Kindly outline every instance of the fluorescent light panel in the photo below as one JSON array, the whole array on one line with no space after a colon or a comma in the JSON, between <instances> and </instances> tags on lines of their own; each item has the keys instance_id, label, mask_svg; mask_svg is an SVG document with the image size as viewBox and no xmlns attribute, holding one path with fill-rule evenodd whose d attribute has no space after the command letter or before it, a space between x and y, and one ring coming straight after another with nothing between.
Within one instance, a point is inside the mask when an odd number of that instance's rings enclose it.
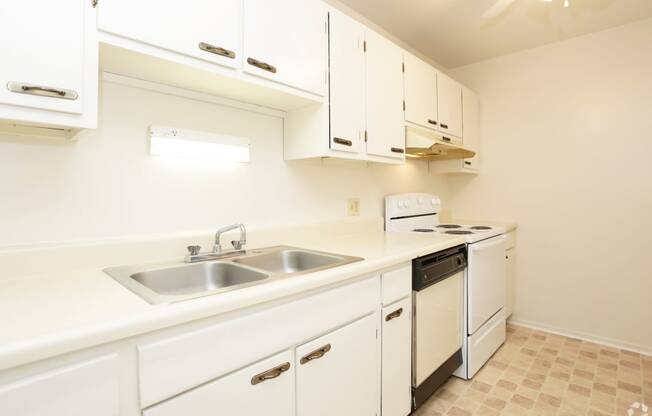
<instances>
[{"instance_id":1,"label":"fluorescent light panel","mask_svg":"<svg viewBox=\"0 0 652 416\"><path fill-rule=\"evenodd\" d=\"M203 132L179 129L161 126L150 126L149 132L150 136L150 155L191 159L207 160L231 162L241 162L245 163L250 161L250 142L247 138L223 135L217 135Z\"/></svg>"}]
</instances>

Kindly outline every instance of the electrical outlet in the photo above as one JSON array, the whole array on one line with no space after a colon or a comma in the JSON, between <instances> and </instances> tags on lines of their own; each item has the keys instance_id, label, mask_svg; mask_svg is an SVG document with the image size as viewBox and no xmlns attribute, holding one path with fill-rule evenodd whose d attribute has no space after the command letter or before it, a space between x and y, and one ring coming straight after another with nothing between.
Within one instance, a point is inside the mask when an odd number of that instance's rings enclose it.
<instances>
[{"instance_id":1,"label":"electrical outlet","mask_svg":"<svg viewBox=\"0 0 652 416\"><path fill-rule=\"evenodd\" d=\"M359 214L359 208L360 202L359 198L349 198L347 204L347 215L350 216L358 216Z\"/></svg>"}]
</instances>

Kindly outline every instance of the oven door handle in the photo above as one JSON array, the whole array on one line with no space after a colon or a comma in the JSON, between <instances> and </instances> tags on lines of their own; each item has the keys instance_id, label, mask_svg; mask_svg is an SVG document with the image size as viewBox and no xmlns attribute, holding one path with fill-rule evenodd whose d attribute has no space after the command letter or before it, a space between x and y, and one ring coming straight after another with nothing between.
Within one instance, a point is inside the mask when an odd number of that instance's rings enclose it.
<instances>
[{"instance_id":1,"label":"oven door handle","mask_svg":"<svg viewBox=\"0 0 652 416\"><path fill-rule=\"evenodd\" d=\"M499 245L504 244L507 238L504 234L499 236L490 238L482 242L470 244L468 248L470 251L476 252L481 250L486 249L492 248Z\"/></svg>"}]
</instances>

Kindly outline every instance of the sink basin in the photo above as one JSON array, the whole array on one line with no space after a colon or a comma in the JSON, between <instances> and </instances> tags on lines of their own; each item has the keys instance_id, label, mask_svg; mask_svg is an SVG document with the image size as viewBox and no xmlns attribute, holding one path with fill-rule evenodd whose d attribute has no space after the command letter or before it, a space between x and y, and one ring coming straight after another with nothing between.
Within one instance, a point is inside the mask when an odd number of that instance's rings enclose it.
<instances>
[{"instance_id":1,"label":"sink basin","mask_svg":"<svg viewBox=\"0 0 652 416\"><path fill-rule=\"evenodd\" d=\"M294 249L284 249L281 250L259 255L234 259L233 262L245 265L273 273L279 273L288 274L308 271L336 265L345 261L344 257L322 254Z\"/></svg>"},{"instance_id":2,"label":"sink basin","mask_svg":"<svg viewBox=\"0 0 652 416\"><path fill-rule=\"evenodd\" d=\"M179 262L162 264L121 266L104 269L106 274L148 302L154 304L171 303L236 290L250 286L260 284L340 266L362 260L362 258L308 250L285 246L277 246L236 253L208 254L200 262L188 264Z\"/></svg>"},{"instance_id":3,"label":"sink basin","mask_svg":"<svg viewBox=\"0 0 652 416\"><path fill-rule=\"evenodd\" d=\"M131 278L155 292L164 295L182 295L217 290L246 284L263 280L269 277L267 274L245 268L229 263L203 263L141 272L133 274Z\"/></svg>"}]
</instances>

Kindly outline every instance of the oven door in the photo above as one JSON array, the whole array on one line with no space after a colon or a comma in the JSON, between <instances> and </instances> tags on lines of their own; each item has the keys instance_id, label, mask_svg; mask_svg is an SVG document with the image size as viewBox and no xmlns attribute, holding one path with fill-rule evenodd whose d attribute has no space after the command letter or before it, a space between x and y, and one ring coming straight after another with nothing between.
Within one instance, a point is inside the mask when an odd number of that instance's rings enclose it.
<instances>
[{"instance_id":1,"label":"oven door","mask_svg":"<svg viewBox=\"0 0 652 416\"><path fill-rule=\"evenodd\" d=\"M506 295L506 274L505 249L506 237L502 235L468 245L468 305L467 326L469 335L473 334L494 315L504 307Z\"/></svg>"}]
</instances>

